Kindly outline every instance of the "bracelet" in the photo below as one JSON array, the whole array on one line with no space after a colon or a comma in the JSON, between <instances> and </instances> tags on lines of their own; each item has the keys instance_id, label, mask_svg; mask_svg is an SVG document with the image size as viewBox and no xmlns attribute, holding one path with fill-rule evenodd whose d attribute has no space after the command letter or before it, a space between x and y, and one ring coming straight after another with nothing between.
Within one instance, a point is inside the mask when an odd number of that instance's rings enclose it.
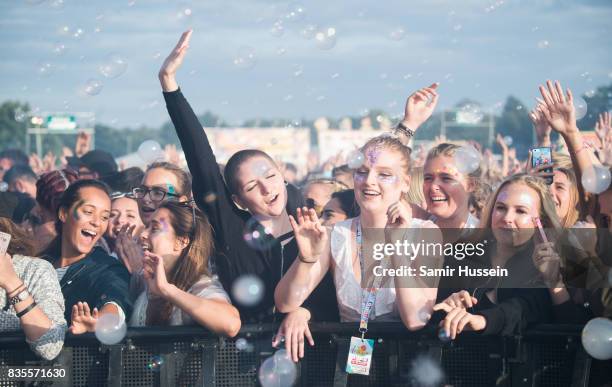
<instances>
[{"instance_id":1,"label":"bracelet","mask_svg":"<svg viewBox=\"0 0 612 387\"><path fill-rule=\"evenodd\" d=\"M309 264L313 264L317 262L317 260L311 261L304 259L302 255L300 254L299 253L298 258L299 260L304 263Z\"/></svg>"},{"instance_id":2,"label":"bracelet","mask_svg":"<svg viewBox=\"0 0 612 387\"><path fill-rule=\"evenodd\" d=\"M19 318L21 318L22 317L36 307L37 305L36 301L33 301L27 308L20 312L15 315Z\"/></svg>"},{"instance_id":3,"label":"bracelet","mask_svg":"<svg viewBox=\"0 0 612 387\"><path fill-rule=\"evenodd\" d=\"M406 136L411 138L414 137L415 133L415 132L407 127L401 122L399 122L395 129L400 132Z\"/></svg>"},{"instance_id":4,"label":"bracelet","mask_svg":"<svg viewBox=\"0 0 612 387\"><path fill-rule=\"evenodd\" d=\"M21 289L21 288L25 286L26 285L22 282L19 286L11 291L6 292L7 298L11 296L10 295L16 292Z\"/></svg>"}]
</instances>

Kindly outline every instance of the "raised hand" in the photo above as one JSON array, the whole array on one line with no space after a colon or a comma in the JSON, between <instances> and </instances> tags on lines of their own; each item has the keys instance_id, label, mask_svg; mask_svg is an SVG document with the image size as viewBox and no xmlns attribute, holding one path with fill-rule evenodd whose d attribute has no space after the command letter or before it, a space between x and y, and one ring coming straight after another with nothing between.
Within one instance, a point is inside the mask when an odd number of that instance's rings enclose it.
<instances>
[{"instance_id":1,"label":"raised hand","mask_svg":"<svg viewBox=\"0 0 612 387\"><path fill-rule=\"evenodd\" d=\"M387 211L387 221L386 228L392 229L403 228L409 228L412 221L412 214L411 207L401 200L391 205L390 205Z\"/></svg>"},{"instance_id":2,"label":"raised hand","mask_svg":"<svg viewBox=\"0 0 612 387\"><path fill-rule=\"evenodd\" d=\"M80 132L77 137L75 148L75 154L77 157L81 157L89 151L91 147L91 135L87 133L83 132Z\"/></svg>"},{"instance_id":3,"label":"raised hand","mask_svg":"<svg viewBox=\"0 0 612 387\"><path fill-rule=\"evenodd\" d=\"M535 246L532 258L534 265L539 272L542 279L550 288L562 286L562 278L560 272L561 259L554 249L554 244L551 242L544 242Z\"/></svg>"},{"instance_id":4,"label":"raised hand","mask_svg":"<svg viewBox=\"0 0 612 387\"><path fill-rule=\"evenodd\" d=\"M88 332L94 332L95 328L99 315L97 308L95 308L91 312L89 305L85 302L79 302L73 306L72 310L72 314L71 318L72 322L69 330L71 333L76 335L81 334Z\"/></svg>"},{"instance_id":5,"label":"raised hand","mask_svg":"<svg viewBox=\"0 0 612 387\"><path fill-rule=\"evenodd\" d=\"M308 322L312 316L307 309L300 307L298 309L287 314L273 339L272 345L276 348L284 341L287 353L292 359L295 362L304 357L304 339L306 338L311 346L315 345L312 335L309 329Z\"/></svg>"},{"instance_id":6,"label":"raised hand","mask_svg":"<svg viewBox=\"0 0 612 387\"><path fill-rule=\"evenodd\" d=\"M544 105L542 105L542 112L551 127L561 135L566 135L577 131L575 109L573 102L573 95L569 87L567 90L567 95L565 95L559 81L553 84L550 80L546 82L547 88L541 85L539 89L544 101Z\"/></svg>"},{"instance_id":7,"label":"raised hand","mask_svg":"<svg viewBox=\"0 0 612 387\"><path fill-rule=\"evenodd\" d=\"M149 294L161 297L166 297L168 289L170 285L167 280L163 259L161 256L146 251L143 264L144 271L143 272L147 285Z\"/></svg>"},{"instance_id":8,"label":"raised hand","mask_svg":"<svg viewBox=\"0 0 612 387\"><path fill-rule=\"evenodd\" d=\"M604 148L608 145L612 145L612 118L610 112L605 112L600 114L596 123L595 127L595 131L602 144L602 148Z\"/></svg>"},{"instance_id":9,"label":"raised hand","mask_svg":"<svg viewBox=\"0 0 612 387\"><path fill-rule=\"evenodd\" d=\"M294 232L302 260L311 263L318 261L326 245L327 239L327 233L324 226L321 225L314 209L309 209L306 207L298 208L296 212L297 220L290 215L290 222Z\"/></svg>"},{"instance_id":10,"label":"raised hand","mask_svg":"<svg viewBox=\"0 0 612 387\"><path fill-rule=\"evenodd\" d=\"M496 141L502 150L502 151L507 152L508 150L508 146L505 141L503 137L500 133L497 133L496 137Z\"/></svg>"},{"instance_id":11,"label":"raised hand","mask_svg":"<svg viewBox=\"0 0 612 387\"><path fill-rule=\"evenodd\" d=\"M186 30L181 36L177 44L172 51L164 61L160 69L158 74L163 90L167 92L178 90L178 85L176 82L175 76L183 61L189 47L189 43L193 30Z\"/></svg>"},{"instance_id":12,"label":"raised hand","mask_svg":"<svg viewBox=\"0 0 612 387\"><path fill-rule=\"evenodd\" d=\"M115 243L115 252L130 273L139 273L142 268L144 252L142 247L138 240L138 236L133 234L137 226L125 223L116 234L117 235Z\"/></svg>"},{"instance_id":13,"label":"raised hand","mask_svg":"<svg viewBox=\"0 0 612 387\"><path fill-rule=\"evenodd\" d=\"M528 114L533 124L534 130L540 146L550 146L550 136L552 129L545 116L543 110L546 103L542 100L538 99L538 106Z\"/></svg>"},{"instance_id":14,"label":"raised hand","mask_svg":"<svg viewBox=\"0 0 612 387\"><path fill-rule=\"evenodd\" d=\"M432 114L438 102L438 95L437 91L438 83L433 83L428 87L422 88L416 91L408 97L406 102L404 118L402 122L405 126L414 131L416 131Z\"/></svg>"}]
</instances>

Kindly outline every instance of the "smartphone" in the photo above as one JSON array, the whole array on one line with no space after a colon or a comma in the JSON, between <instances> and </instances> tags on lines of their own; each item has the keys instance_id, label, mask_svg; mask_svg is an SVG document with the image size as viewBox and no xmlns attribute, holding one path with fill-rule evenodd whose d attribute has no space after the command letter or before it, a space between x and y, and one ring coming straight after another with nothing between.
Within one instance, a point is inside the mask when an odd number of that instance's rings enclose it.
<instances>
[{"instance_id":1,"label":"smartphone","mask_svg":"<svg viewBox=\"0 0 612 387\"><path fill-rule=\"evenodd\" d=\"M10 243L11 237L11 235L7 233L1 232L0 233L0 256L4 256L7 250Z\"/></svg>"},{"instance_id":2,"label":"smartphone","mask_svg":"<svg viewBox=\"0 0 612 387\"><path fill-rule=\"evenodd\" d=\"M535 168L539 166L544 164L548 164L552 163L552 151L551 147L541 147L537 148L532 148L532 168ZM550 177L546 177L545 180L548 185L552 184L554 178ZM544 172L551 173L553 172L552 167L551 168L547 168L543 170Z\"/></svg>"}]
</instances>

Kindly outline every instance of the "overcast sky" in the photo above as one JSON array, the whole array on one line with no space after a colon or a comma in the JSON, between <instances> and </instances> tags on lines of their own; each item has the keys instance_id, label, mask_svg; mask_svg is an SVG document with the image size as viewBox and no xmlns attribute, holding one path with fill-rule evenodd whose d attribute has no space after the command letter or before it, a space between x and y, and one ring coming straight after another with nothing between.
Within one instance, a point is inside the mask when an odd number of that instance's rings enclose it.
<instances>
[{"instance_id":1,"label":"overcast sky","mask_svg":"<svg viewBox=\"0 0 612 387\"><path fill-rule=\"evenodd\" d=\"M401 114L406 96L414 89L440 81L440 108L452 106L465 96L480 102L486 107L494 107L512 93L530 105L537 94L537 83L556 77L580 94L612 81L612 0L435 0L407 1L320 0L296 2L249 0L164 1L160 0L6 0L0 2L0 101L15 99L29 102L41 111L94 111L98 122L120 127L144 124L157 126L168 119L156 75L161 63L186 27L194 28L190 50L177 79L196 112L213 111L234 124L252 117L281 118L357 115L370 108L381 108L392 114ZM121 65L108 68L117 78L107 78L99 70L113 55L128 66L122 74ZM314 28L335 32L335 41L317 42L312 36ZM88 81L92 95L82 93Z\"/></svg>"}]
</instances>

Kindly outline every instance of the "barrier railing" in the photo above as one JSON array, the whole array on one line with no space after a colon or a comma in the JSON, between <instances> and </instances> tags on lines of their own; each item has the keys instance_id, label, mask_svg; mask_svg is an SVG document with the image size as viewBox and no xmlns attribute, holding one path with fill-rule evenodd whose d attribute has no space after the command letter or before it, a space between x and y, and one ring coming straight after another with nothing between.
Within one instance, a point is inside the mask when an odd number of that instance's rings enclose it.
<instances>
[{"instance_id":1,"label":"barrier railing","mask_svg":"<svg viewBox=\"0 0 612 387\"><path fill-rule=\"evenodd\" d=\"M411 333L398 323L370 323L368 337L376 339L373 361L369 376L347 375L344 371L350 338L357 330L357 324L313 323L311 328L315 341L315 347L306 346L305 357L298 364L298 377L294 386L419 386L411 373L415 360L425 354L439 363L444 373L443 386L578 386L601 385L611 379L612 364L595 361L584 352L580 339L581 326L544 325L533 328L520 336L504 337L492 337L466 332L452 342L440 342L434 327ZM198 327L146 328L130 328L125 338L120 344L109 346L101 345L92 334L77 336L68 335L62 353L52 362L43 362L28 350L21 333L1 334L0 339L0 367L20 367L53 366L66 370L66 376L34 385L78 386L258 386L258 366L275 351L270 344L278 326L274 324L244 325L238 337L231 339L220 338ZM6 374L0 375L0 386L28 385L10 378ZM246 339L248 343L246 347L243 339L237 349L236 342L240 338Z\"/></svg>"}]
</instances>

